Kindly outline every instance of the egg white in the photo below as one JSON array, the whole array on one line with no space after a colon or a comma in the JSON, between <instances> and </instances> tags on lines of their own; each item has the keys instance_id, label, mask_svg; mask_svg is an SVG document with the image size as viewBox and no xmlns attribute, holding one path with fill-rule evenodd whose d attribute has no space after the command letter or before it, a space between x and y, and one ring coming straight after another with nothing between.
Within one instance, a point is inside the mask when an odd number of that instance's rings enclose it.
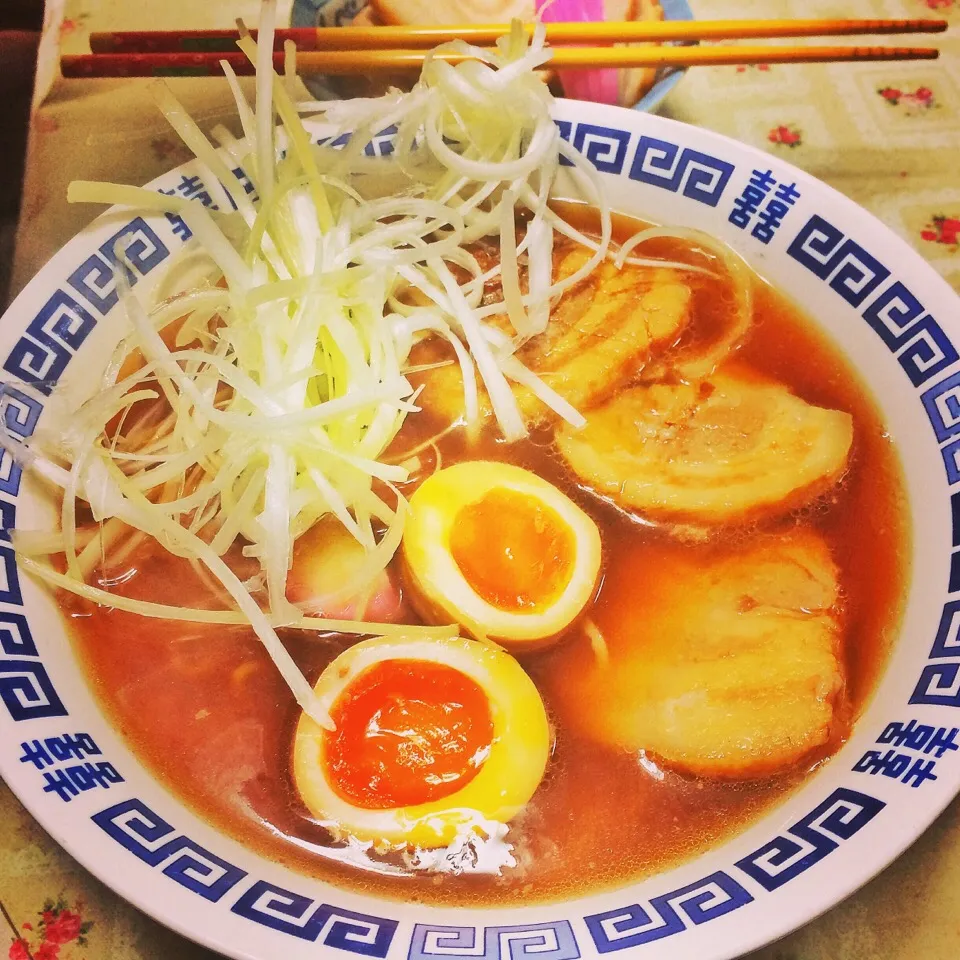
<instances>
[{"instance_id":1,"label":"egg white","mask_svg":"<svg viewBox=\"0 0 960 960\"><path fill-rule=\"evenodd\" d=\"M413 601L423 614L442 623L454 620L473 637L494 639L514 651L540 648L566 630L594 598L601 566L601 538L595 522L561 491L532 472L513 465L488 461L469 461L440 470L424 482L412 496L401 548L405 576L413 594ZM511 491L530 497L555 512L573 535L574 555L571 574L561 594L542 609L514 611L498 608L479 595L461 571L450 549L450 539L459 511L498 489Z\"/></svg>"},{"instance_id":2,"label":"egg white","mask_svg":"<svg viewBox=\"0 0 960 960\"><path fill-rule=\"evenodd\" d=\"M396 638L373 638L346 649L324 670L314 688L324 707L329 711L359 675L375 664L393 659L435 662L456 669L476 682L487 695L493 733L489 753L473 779L450 795L427 803L389 809L369 809L357 806L339 795L330 782L324 745L328 734L305 713L301 716L294 739L293 776L301 797L313 815L341 837L352 837L379 845L431 848L446 846L466 832L509 821L527 804L541 782L550 753L551 735L543 703L533 682L509 654L480 642L462 638L439 640Z\"/></svg>"}]
</instances>

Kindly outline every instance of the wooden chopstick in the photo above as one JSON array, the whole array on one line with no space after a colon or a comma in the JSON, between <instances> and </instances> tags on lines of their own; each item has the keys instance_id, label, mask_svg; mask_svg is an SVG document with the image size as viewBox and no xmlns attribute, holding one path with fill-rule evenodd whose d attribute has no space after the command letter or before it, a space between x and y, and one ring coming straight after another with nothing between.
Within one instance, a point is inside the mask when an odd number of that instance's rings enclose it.
<instances>
[{"instance_id":1,"label":"wooden chopstick","mask_svg":"<svg viewBox=\"0 0 960 960\"><path fill-rule=\"evenodd\" d=\"M721 46L581 47L556 47L545 69L587 69L601 67L673 66L909 60L936 59L940 54L936 48L893 47L889 46L853 47L823 46L793 47L770 45L725 45ZM227 61L239 75L251 75L255 70L243 52L229 53L140 53L65 55L60 60L62 76L70 78L117 77L187 77L222 76L221 61ZM300 74L318 73L331 75L420 70L427 51L397 49L393 50L350 50L308 51L297 55L297 69ZM460 54L442 53L434 57L455 64L471 58ZM274 67L283 71L284 53L274 52Z\"/></svg>"},{"instance_id":2,"label":"wooden chopstick","mask_svg":"<svg viewBox=\"0 0 960 960\"><path fill-rule=\"evenodd\" d=\"M649 42L933 33L944 32L949 24L943 19L745 19L741 20L572 23L546 24L547 38L550 43ZM459 38L480 45L492 44L509 30L509 25L341 27L280 29L275 32L275 47L282 50L285 39L293 39L300 51L375 49L419 49ZM234 30L184 31L93 32L90 37L91 51L95 53L175 52L234 52L239 34ZM528 34L533 28L532 24L525 24Z\"/></svg>"}]
</instances>

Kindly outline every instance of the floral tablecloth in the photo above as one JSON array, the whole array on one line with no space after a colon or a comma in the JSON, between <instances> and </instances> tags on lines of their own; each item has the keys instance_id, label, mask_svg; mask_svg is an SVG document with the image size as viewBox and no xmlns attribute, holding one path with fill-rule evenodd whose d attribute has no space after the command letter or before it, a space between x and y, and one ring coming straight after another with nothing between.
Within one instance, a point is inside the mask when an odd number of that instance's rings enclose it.
<instances>
[{"instance_id":1,"label":"floral tablecloth","mask_svg":"<svg viewBox=\"0 0 960 960\"><path fill-rule=\"evenodd\" d=\"M710 68L690 72L662 111L681 120L708 127L786 157L871 210L912 245L960 292L960 0L691 0L697 17L882 17L940 15L952 21L940 61L928 63ZM31 135L22 219L13 276L13 294L90 218L89 209L65 204L66 184L77 177L143 183L187 158L186 153L153 110L143 82L82 81L69 83L55 77L58 51L83 52L90 30L229 26L236 15L254 18L258 0L49 0ZM59 849L0 782L0 960L212 960L214 955L179 938L120 900ZM960 804L958 800L905 855L852 898L788 938L751 956L750 960L956 960L960 955ZM207 127L231 118L230 99L221 83L181 79L176 90L193 114Z\"/></svg>"}]
</instances>

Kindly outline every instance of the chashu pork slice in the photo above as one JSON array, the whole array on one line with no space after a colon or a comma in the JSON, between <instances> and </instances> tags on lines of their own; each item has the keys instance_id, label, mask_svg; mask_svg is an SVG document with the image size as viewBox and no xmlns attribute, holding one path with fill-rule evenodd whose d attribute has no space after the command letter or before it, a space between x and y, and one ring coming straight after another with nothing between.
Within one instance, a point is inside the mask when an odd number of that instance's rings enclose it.
<instances>
[{"instance_id":1,"label":"chashu pork slice","mask_svg":"<svg viewBox=\"0 0 960 960\"><path fill-rule=\"evenodd\" d=\"M743 523L799 508L830 489L846 471L853 437L852 418L848 413L810 405L781 385L718 374L701 383L659 383L628 388L604 406L589 412L587 426L577 431L565 425L556 434L560 454L584 487L648 519L697 525Z\"/></svg>"},{"instance_id":2,"label":"chashu pork slice","mask_svg":"<svg viewBox=\"0 0 960 960\"><path fill-rule=\"evenodd\" d=\"M837 569L821 536L808 528L698 561L681 551L646 565L632 592L629 608L609 623L606 656L598 657L586 642L569 644L552 664L548 681L553 698L568 720L592 738L614 749L644 750L669 767L694 775L748 780L774 774L803 760L830 740L844 680L840 647Z\"/></svg>"},{"instance_id":3,"label":"chashu pork slice","mask_svg":"<svg viewBox=\"0 0 960 960\"><path fill-rule=\"evenodd\" d=\"M586 279L563 295L553 310L547 330L521 347L515 356L581 413L610 398L641 371L650 358L671 347L690 318L691 291L674 270L628 266L621 269L606 261ZM423 408L447 424L459 419L464 413L463 382L459 366L454 363L429 371L420 381L426 385L420 401ZM527 387L513 387L524 418L531 424L555 418L552 412ZM565 255L557 267L557 277L571 276L589 257L590 252L579 247ZM436 339L429 350L417 357L420 362L452 357L450 349ZM481 418L487 421L492 417L489 400L481 390Z\"/></svg>"}]
</instances>

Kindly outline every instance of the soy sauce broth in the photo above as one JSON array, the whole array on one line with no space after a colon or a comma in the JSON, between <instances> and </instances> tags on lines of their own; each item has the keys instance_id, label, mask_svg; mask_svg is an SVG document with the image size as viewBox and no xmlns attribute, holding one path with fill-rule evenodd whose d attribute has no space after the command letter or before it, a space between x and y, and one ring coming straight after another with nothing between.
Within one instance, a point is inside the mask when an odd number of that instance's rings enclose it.
<instances>
[{"instance_id":1,"label":"soy sauce broth","mask_svg":"<svg viewBox=\"0 0 960 960\"><path fill-rule=\"evenodd\" d=\"M738 832L785 797L840 745L872 692L898 628L907 583L910 536L903 480L897 455L867 388L837 348L791 303L762 280L755 279L755 324L733 361L738 371L778 381L812 404L849 411L856 435L848 475L830 497L779 524L810 524L825 536L841 572L843 647L846 685L830 745L795 769L763 781L741 783L691 778L660 769L644 758L598 746L561 724L546 692L556 658L548 651L526 657L522 662L541 690L556 731L556 746L543 783L507 835L516 863L499 874L410 872L397 857L371 857L357 846L332 846L328 832L311 819L292 782L289 751L300 710L251 630L151 620L62 598L75 642L94 690L116 726L151 771L204 818L253 849L305 873L370 894L423 902L488 905L558 900L620 886L681 863ZM642 604L643 571L680 553L707 560L718 544L679 542L656 526L641 524L578 489L555 455L547 430L510 446L486 435L473 443L457 430L436 442L444 466L465 459L499 459L528 467L558 486L591 514L600 528L605 550L605 576L593 617L603 628ZM217 606L210 589L187 563L146 545L128 562L138 573L118 589L131 596L195 606ZM732 302L720 279L695 280L694 323L686 342L711 336ZM282 638L310 682L354 638L289 634ZM409 450L433 434L438 426L426 415L409 418L394 447ZM644 255L704 261L683 241L661 240L644 248ZM623 238L639 229L639 222L619 217L615 232ZM588 228L590 213L575 213Z\"/></svg>"}]
</instances>

